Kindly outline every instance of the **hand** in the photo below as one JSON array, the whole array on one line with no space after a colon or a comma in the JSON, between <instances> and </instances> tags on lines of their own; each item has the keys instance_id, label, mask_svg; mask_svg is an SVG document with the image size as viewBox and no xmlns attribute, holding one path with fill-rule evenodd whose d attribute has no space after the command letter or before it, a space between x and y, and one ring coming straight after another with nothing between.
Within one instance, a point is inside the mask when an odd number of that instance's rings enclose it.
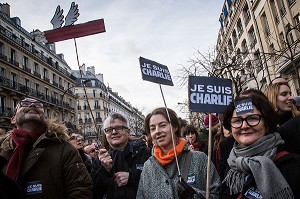
<instances>
[{"instance_id":1,"label":"hand","mask_svg":"<svg viewBox=\"0 0 300 199\"><path fill-rule=\"evenodd\" d=\"M109 172L111 171L113 163L113 161L110 155L106 149L101 149L100 148L98 157L102 166Z\"/></svg>"},{"instance_id":2,"label":"hand","mask_svg":"<svg viewBox=\"0 0 300 199\"><path fill-rule=\"evenodd\" d=\"M114 181L117 183L118 187L124 186L127 185L129 177L129 172L118 172L114 174Z\"/></svg>"},{"instance_id":3,"label":"hand","mask_svg":"<svg viewBox=\"0 0 300 199\"><path fill-rule=\"evenodd\" d=\"M196 193L193 188L186 183L182 178L180 182L179 180L177 183L177 187L178 195L180 199L190 199L194 198L194 194Z\"/></svg>"},{"instance_id":4,"label":"hand","mask_svg":"<svg viewBox=\"0 0 300 199\"><path fill-rule=\"evenodd\" d=\"M194 148L192 144L190 146L189 144L189 149L192 151L194 151Z\"/></svg>"}]
</instances>

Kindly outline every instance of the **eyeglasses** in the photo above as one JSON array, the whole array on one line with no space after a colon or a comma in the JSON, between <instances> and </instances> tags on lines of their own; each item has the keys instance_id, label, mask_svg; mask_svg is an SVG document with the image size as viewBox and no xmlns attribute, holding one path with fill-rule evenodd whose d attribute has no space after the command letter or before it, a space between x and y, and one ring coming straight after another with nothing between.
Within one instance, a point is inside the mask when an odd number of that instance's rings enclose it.
<instances>
[{"instance_id":1,"label":"eyeglasses","mask_svg":"<svg viewBox=\"0 0 300 199\"><path fill-rule=\"evenodd\" d=\"M124 126L117 126L113 127L105 128L104 131L106 134L111 134L113 131L114 129L116 132L120 132L125 129L128 129L128 127Z\"/></svg>"},{"instance_id":2,"label":"eyeglasses","mask_svg":"<svg viewBox=\"0 0 300 199\"><path fill-rule=\"evenodd\" d=\"M20 107L28 107L32 105L32 104L36 105L34 106L38 108L43 108L43 103L42 103L38 101L30 101L24 100L26 101L20 101Z\"/></svg>"},{"instance_id":3,"label":"eyeglasses","mask_svg":"<svg viewBox=\"0 0 300 199\"><path fill-rule=\"evenodd\" d=\"M263 116L262 115L254 114L255 115L250 115L245 118L237 117L232 117L230 121L232 127L235 128L241 128L243 124L243 123L245 120L247 124L251 127L257 126L260 122Z\"/></svg>"},{"instance_id":4,"label":"eyeglasses","mask_svg":"<svg viewBox=\"0 0 300 199\"><path fill-rule=\"evenodd\" d=\"M72 136L68 139L71 140L75 140L76 138L76 141L83 141L83 137L81 136Z\"/></svg>"}]
</instances>

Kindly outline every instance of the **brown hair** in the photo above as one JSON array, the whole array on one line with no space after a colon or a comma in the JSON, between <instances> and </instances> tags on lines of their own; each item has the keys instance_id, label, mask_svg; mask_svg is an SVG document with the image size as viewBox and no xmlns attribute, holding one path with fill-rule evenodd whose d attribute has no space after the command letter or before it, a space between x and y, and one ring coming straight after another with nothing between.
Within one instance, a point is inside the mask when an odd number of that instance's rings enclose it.
<instances>
[{"instance_id":1,"label":"brown hair","mask_svg":"<svg viewBox=\"0 0 300 199\"><path fill-rule=\"evenodd\" d=\"M254 89L250 89L243 92L243 93L236 97L234 101L238 101L246 99L251 99L253 105L260 111L265 123L265 127L269 132L267 133L272 133L275 131L276 125L276 121L274 115L276 115L274 109L273 109L271 104L268 99L264 94L264 93L259 90ZM231 123L230 121L232 117L233 113L235 109L234 102L231 102L230 104L225 111L223 115L223 123L224 127L228 130L231 130Z\"/></svg>"},{"instance_id":2,"label":"brown hair","mask_svg":"<svg viewBox=\"0 0 300 199\"><path fill-rule=\"evenodd\" d=\"M180 127L178 118L176 112L171 109L168 108L168 111L170 118L171 121L169 121L168 115L166 109L167 108L162 107L154 109L151 113L150 113L146 116L144 124L144 127L147 135L150 135L150 125L149 125L151 117L155 115L163 115L168 122L174 127L172 128L177 128L177 132L176 130L175 134L178 137L180 137Z\"/></svg>"}]
</instances>

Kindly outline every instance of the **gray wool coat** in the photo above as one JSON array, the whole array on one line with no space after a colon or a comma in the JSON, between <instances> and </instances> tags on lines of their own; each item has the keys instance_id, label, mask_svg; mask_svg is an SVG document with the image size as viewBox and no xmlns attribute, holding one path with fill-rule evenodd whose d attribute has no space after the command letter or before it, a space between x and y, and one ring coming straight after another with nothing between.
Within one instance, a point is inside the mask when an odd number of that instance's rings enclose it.
<instances>
[{"instance_id":1,"label":"gray wool coat","mask_svg":"<svg viewBox=\"0 0 300 199\"><path fill-rule=\"evenodd\" d=\"M178 173L175 160L166 166L162 166L156 159L154 156L151 156L145 163L140 179L137 195L136 199L163 199L165 198L178 199L177 189L176 184L179 180ZM187 182L196 192L193 198L205 198L206 196L207 162L208 160L206 155L202 152L192 152L191 163L189 169ZM210 199L218 199L221 183L217 172L213 164L211 164L210 175ZM188 151L183 151L178 157L179 167L182 174L183 170Z\"/></svg>"}]
</instances>

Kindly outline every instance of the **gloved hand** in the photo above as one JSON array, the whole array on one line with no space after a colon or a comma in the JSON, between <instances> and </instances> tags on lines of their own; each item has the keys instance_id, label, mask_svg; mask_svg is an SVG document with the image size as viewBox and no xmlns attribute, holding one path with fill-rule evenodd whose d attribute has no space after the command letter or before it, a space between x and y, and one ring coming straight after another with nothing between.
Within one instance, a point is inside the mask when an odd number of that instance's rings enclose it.
<instances>
[{"instance_id":1,"label":"gloved hand","mask_svg":"<svg viewBox=\"0 0 300 199\"><path fill-rule=\"evenodd\" d=\"M194 194L196 193L194 189L190 186L182 179L180 179L182 180L177 182L177 187L178 195L180 199L192 199L194 198Z\"/></svg>"}]
</instances>

